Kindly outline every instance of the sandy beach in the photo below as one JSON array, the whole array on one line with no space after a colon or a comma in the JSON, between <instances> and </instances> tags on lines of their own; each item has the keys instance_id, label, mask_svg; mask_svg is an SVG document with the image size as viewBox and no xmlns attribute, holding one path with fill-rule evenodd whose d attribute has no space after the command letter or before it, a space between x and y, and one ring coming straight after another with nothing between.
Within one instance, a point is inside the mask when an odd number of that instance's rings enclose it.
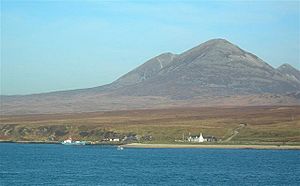
<instances>
[{"instance_id":1,"label":"sandy beach","mask_svg":"<svg viewBox=\"0 0 300 186\"><path fill-rule=\"evenodd\" d=\"M130 148L214 148L233 149L280 149L284 150L288 149L295 150L300 150L300 146L284 145L240 145L220 145L222 144L215 145L217 144L210 145L190 144L192 145L186 144L146 144L136 143L133 143L129 144L123 145L123 147Z\"/></svg>"}]
</instances>

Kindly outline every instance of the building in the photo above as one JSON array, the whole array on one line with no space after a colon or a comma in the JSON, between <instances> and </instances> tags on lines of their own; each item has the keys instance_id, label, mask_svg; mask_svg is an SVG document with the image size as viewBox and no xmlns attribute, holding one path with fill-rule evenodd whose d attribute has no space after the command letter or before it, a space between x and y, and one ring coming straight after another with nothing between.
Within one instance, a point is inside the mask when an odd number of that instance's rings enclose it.
<instances>
[{"instance_id":1,"label":"building","mask_svg":"<svg viewBox=\"0 0 300 186\"><path fill-rule=\"evenodd\" d=\"M118 138L112 138L110 139L109 140L109 141L114 142L119 142L121 140Z\"/></svg>"},{"instance_id":2,"label":"building","mask_svg":"<svg viewBox=\"0 0 300 186\"><path fill-rule=\"evenodd\" d=\"M207 142L213 142L217 141L217 138L213 136L203 136L201 132L199 136L192 136L190 135L187 139L188 142L194 142L198 143Z\"/></svg>"},{"instance_id":3,"label":"building","mask_svg":"<svg viewBox=\"0 0 300 186\"><path fill-rule=\"evenodd\" d=\"M213 142L217 141L217 138L213 136L204 136L204 139L208 142Z\"/></svg>"},{"instance_id":4,"label":"building","mask_svg":"<svg viewBox=\"0 0 300 186\"><path fill-rule=\"evenodd\" d=\"M121 140L124 142L135 142L139 140L137 138L136 135L135 136L131 135L132 136L126 136Z\"/></svg>"},{"instance_id":5,"label":"building","mask_svg":"<svg viewBox=\"0 0 300 186\"><path fill-rule=\"evenodd\" d=\"M188 139L189 142L196 142L201 143L205 141L204 136L203 138L202 133L200 133L199 137L197 136L189 136Z\"/></svg>"}]
</instances>

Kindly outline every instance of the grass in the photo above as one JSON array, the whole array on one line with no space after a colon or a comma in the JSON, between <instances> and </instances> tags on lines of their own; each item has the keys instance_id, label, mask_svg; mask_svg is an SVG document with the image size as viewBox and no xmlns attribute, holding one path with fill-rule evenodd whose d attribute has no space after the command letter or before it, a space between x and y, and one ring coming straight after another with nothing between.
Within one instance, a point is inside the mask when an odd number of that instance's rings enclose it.
<instances>
[{"instance_id":1,"label":"grass","mask_svg":"<svg viewBox=\"0 0 300 186\"><path fill-rule=\"evenodd\" d=\"M300 143L300 106L258 106L256 107L228 107L186 108L160 109L152 110L142 110L120 111L102 112L67 114L34 115L14 116L1 116L0 123L0 140L34 140L38 141L43 140L62 140L70 136L76 139L97 141L106 138L118 137L121 138L126 135L135 134L141 137L149 136L153 137L151 141L142 141L145 143L175 143L175 140L182 139L183 135L187 136L188 134L197 135L201 132L205 135L211 135L216 136L219 140L224 140L231 136L234 130L239 127L241 123L246 124L232 140L227 144L279 143Z\"/></svg>"}]
</instances>

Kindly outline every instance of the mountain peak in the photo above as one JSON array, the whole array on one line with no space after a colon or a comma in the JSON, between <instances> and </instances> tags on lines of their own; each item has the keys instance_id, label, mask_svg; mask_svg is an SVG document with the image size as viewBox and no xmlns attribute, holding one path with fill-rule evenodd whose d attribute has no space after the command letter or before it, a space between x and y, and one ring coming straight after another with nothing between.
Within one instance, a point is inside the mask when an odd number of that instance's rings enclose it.
<instances>
[{"instance_id":1,"label":"mountain peak","mask_svg":"<svg viewBox=\"0 0 300 186\"><path fill-rule=\"evenodd\" d=\"M277 68L278 71L286 76L288 79L299 82L300 84L300 71L289 64L286 63Z\"/></svg>"},{"instance_id":2,"label":"mountain peak","mask_svg":"<svg viewBox=\"0 0 300 186\"><path fill-rule=\"evenodd\" d=\"M291 65L287 63L285 63L278 67L278 70L283 69L289 69L298 70Z\"/></svg>"},{"instance_id":3,"label":"mountain peak","mask_svg":"<svg viewBox=\"0 0 300 186\"><path fill-rule=\"evenodd\" d=\"M214 46L212 47L221 46L228 46L235 47L239 48L234 44L225 39L221 38L214 38L216 39L212 39L205 42L197 46L205 45L203 46Z\"/></svg>"},{"instance_id":4,"label":"mountain peak","mask_svg":"<svg viewBox=\"0 0 300 186\"><path fill-rule=\"evenodd\" d=\"M214 44L222 44L226 43L233 44L231 43L227 40L222 38L214 38L216 39L211 39L205 42L205 43L209 44L207 43Z\"/></svg>"},{"instance_id":5,"label":"mountain peak","mask_svg":"<svg viewBox=\"0 0 300 186\"><path fill-rule=\"evenodd\" d=\"M184 52L184 53L180 54L176 61L178 62L173 64L181 65L185 64L210 65L225 65L236 66L238 65L255 66L259 68L264 68L270 70L272 69L272 67L256 56L240 48L236 45L226 40L227 39L218 38L216 39L212 39L205 42L191 49Z\"/></svg>"},{"instance_id":6,"label":"mountain peak","mask_svg":"<svg viewBox=\"0 0 300 186\"><path fill-rule=\"evenodd\" d=\"M237 46L230 42L225 39L219 38L215 38L217 39L212 39L205 42L183 53L183 55L193 55L193 56L204 53L209 54L207 53L212 53L212 55L216 55L216 52L220 54L220 53L225 54L233 54L242 55L246 52Z\"/></svg>"}]
</instances>

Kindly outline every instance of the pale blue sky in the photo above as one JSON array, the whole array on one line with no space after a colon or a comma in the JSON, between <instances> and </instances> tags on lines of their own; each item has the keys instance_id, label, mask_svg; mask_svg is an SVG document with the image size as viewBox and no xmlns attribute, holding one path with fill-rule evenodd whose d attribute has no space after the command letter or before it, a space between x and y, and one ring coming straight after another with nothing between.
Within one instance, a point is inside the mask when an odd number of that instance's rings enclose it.
<instances>
[{"instance_id":1,"label":"pale blue sky","mask_svg":"<svg viewBox=\"0 0 300 186\"><path fill-rule=\"evenodd\" d=\"M249 2L227 1L218 2L214 1L141 1L79 1L25 1L1 0L1 94L9 95L14 94L26 94L92 87L109 83L151 58L164 52L180 53L212 38L224 38L246 50L255 54L276 68L283 63L288 63L299 69L300 65L300 35L300 1L283 1Z\"/></svg>"}]
</instances>

